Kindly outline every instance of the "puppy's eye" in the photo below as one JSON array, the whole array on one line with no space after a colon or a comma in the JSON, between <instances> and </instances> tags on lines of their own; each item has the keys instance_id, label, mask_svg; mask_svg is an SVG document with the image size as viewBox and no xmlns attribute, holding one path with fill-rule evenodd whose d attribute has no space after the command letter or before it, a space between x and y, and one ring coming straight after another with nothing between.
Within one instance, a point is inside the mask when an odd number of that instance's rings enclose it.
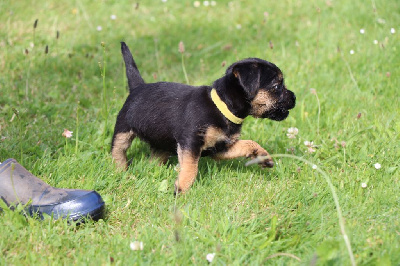
<instances>
[{"instance_id":1,"label":"puppy's eye","mask_svg":"<svg viewBox=\"0 0 400 266\"><path fill-rule=\"evenodd\" d=\"M278 90L279 87L278 84L274 85L273 88L274 90Z\"/></svg>"}]
</instances>

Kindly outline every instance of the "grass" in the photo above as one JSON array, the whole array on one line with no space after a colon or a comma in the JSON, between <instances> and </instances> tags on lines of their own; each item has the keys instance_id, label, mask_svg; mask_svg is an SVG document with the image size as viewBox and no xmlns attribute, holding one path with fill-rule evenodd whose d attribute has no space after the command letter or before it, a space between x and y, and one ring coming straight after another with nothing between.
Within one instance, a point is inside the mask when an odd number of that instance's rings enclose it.
<instances>
[{"instance_id":1,"label":"grass","mask_svg":"<svg viewBox=\"0 0 400 266\"><path fill-rule=\"evenodd\" d=\"M69 225L64 221L27 219L17 212L3 211L0 215L0 264L206 264L206 254L216 253L213 264L278 264L347 265L351 263L341 229L342 222L350 242L356 265L397 265L400 261L399 169L400 163L399 76L400 7L396 1L295 1L217 1L217 5L194 7L192 2L162 1L142 1L138 4L127 1L17 1L5 0L0 3L0 48L0 161L13 156L35 174L53 186L97 190L107 203L107 215L104 220L79 226ZM246 57L258 57L274 62L284 71L287 86L297 94L297 105L286 121L276 122L246 118L241 138L255 140L272 153L294 155L315 164L327 174L336 192L343 218L338 217L333 195L322 174L303 162L284 157L275 157L276 167L270 170L244 166L246 159L218 162L205 158L200 161L198 178L189 193L174 199L173 192L176 158L161 167L148 159L150 151L147 145L135 140L128 154L133 163L127 172L118 172L112 164L109 149L115 118L127 95L123 64L120 53L119 41L128 43L145 81L173 81L198 85L209 84L223 74L227 65ZM290 126L300 129L296 139L289 139L285 133ZM132 251L129 244L136 240L144 243L143 251ZM315 153L306 152L304 141L313 141L317 148ZM64 128L74 131L73 137L67 140L61 136ZM180 40L186 45L184 55L178 51ZM375 162L382 164L380 170L374 167Z\"/></svg>"}]
</instances>

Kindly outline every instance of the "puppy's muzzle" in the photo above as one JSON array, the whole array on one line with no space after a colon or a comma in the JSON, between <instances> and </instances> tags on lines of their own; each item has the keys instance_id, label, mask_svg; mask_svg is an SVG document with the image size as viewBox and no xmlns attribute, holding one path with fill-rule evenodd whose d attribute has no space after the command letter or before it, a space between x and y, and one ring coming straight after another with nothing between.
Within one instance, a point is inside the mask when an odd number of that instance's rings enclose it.
<instances>
[{"instance_id":1,"label":"puppy's muzzle","mask_svg":"<svg viewBox=\"0 0 400 266\"><path fill-rule=\"evenodd\" d=\"M263 118L268 118L272 120L279 121L286 119L289 114L289 110L294 108L295 106L296 101L296 97L294 93L293 92L289 90L285 90L281 95L278 101L274 106L274 108L266 112L263 116Z\"/></svg>"},{"instance_id":2,"label":"puppy's muzzle","mask_svg":"<svg viewBox=\"0 0 400 266\"><path fill-rule=\"evenodd\" d=\"M284 105L287 110L293 109L295 106L296 101L296 97L294 93L293 92L289 90L285 90L284 94L283 92L282 103L280 104Z\"/></svg>"}]
</instances>

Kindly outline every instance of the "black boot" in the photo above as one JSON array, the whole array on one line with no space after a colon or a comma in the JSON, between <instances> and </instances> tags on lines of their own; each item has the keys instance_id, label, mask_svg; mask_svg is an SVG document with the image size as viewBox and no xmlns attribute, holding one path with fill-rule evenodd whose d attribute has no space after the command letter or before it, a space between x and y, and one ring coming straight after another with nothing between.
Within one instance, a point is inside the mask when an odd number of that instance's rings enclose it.
<instances>
[{"instance_id":1,"label":"black boot","mask_svg":"<svg viewBox=\"0 0 400 266\"><path fill-rule=\"evenodd\" d=\"M65 218L75 221L81 220L83 218L89 218L97 220L103 217L105 204L100 195L96 191L91 191L72 189L61 189L52 187L29 172L14 159L9 159L0 164L0 198L9 206L14 206L18 204L26 205L30 201L30 203L26 210L28 214L43 217L42 214L45 213L49 215L53 215L54 219Z\"/></svg>"}]
</instances>

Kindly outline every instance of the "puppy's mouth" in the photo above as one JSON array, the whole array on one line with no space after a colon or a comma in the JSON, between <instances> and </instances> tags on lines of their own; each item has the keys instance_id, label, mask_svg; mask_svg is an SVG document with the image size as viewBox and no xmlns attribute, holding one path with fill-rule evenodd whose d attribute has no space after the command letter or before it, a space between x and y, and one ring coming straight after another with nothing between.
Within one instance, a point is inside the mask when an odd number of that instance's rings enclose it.
<instances>
[{"instance_id":1,"label":"puppy's mouth","mask_svg":"<svg viewBox=\"0 0 400 266\"><path fill-rule=\"evenodd\" d=\"M265 113L264 114L262 117L263 118L267 118L276 121L281 121L287 118L289 114L289 111L285 109L275 109L277 110L272 110Z\"/></svg>"},{"instance_id":2,"label":"puppy's mouth","mask_svg":"<svg viewBox=\"0 0 400 266\"><path fill-rule=\"evenodd\" d=\"M258 93L258 94L252 102L252 108L250 114L255 117L260 118L268 118L272 120L279 121L284 120L289 114L290 109L294 108L296 99L295 95L292 91L286 90L278 95L274 95L266 91L262 91Z\"/></svg>"},{"instance_id":3,"label":"puppy's mouth","mask_svg":"<svg viewBox=\"0 0 400 266\"><path fill-rule=\"evenodd\" d=\"M278 103L275 104L274 107L263 114L262 117L277 121L281 121L287 118L289 114L289 110L294 108L295 106L296 99L295 94L291 91L287 90L283 96Z\"/></svg>"}]
</instances>

